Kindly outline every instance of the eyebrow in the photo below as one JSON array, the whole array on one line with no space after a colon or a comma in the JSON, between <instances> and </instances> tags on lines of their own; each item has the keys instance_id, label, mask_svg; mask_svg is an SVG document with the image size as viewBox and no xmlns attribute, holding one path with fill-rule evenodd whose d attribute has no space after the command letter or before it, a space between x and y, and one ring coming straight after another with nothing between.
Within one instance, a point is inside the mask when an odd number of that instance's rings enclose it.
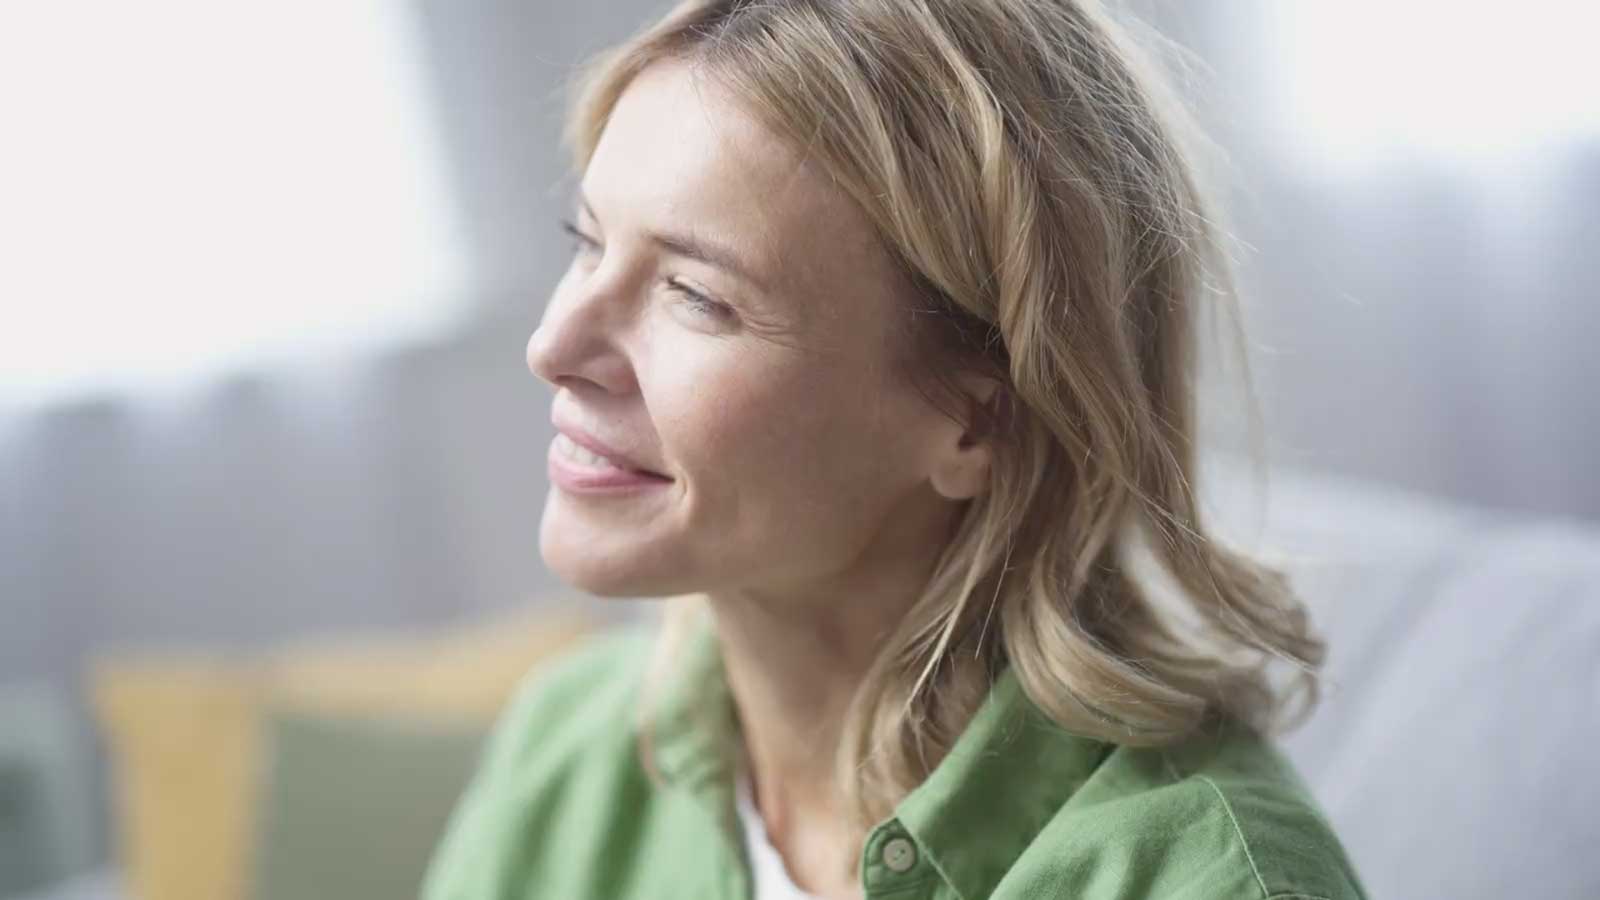
<instances>
[{"instance_id":1,"label":"eyebrow","mask_svg":"<svg viewBox=\"0 0 1600 900\"><path fill-rule=\"evenodd\" d=\"M695 235L656 231L648 231L645 236L651 242L671 254L698 261L725 270L761 290L766 290L765 282L748 267L739 254L730 248ZM581 207L594 222L599 220L588 201L580 190L578 197Z\"/></svg>"}]
</instances>

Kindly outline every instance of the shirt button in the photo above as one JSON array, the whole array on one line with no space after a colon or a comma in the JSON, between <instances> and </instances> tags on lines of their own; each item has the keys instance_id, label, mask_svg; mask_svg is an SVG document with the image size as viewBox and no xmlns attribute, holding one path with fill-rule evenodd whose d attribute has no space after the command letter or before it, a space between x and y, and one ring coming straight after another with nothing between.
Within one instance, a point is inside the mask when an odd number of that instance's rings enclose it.
<instances>
[{"instance_id":1,"label":"shirt button","mask_svg":"<svg viewBox=\"0 0 1600 900\"><path fill-rule=\"evenodd\" d=\"M892 871L896 873L903 873L911 869L916 863L916 850L914 844L909 840L903 837L895 837L885 843L882 850L882 858L885 865Z\"/></svg>"}]
</instances>

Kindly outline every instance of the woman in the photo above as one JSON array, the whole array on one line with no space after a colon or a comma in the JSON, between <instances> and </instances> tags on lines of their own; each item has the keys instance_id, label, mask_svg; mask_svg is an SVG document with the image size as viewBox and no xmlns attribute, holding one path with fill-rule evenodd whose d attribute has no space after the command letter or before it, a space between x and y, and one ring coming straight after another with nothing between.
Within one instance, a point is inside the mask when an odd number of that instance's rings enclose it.
<instances>
[{"instance_id":1,"label":"woman","mask_svg":"<svg viewBox=\"0 0 1600 900\"><path fill-rule=\"evenodd\" d=\"M541 554L561 578L595 595L674 597L654 654L638 634L607 638L533 677L502 720L429 872L427 898L697 898L1362 897L1358 878L1297 777L1262 735L1287 700L1268 684L1266 662L1284 661L1307 689L1322 651L1280 575L1225 549L1200 523L1193 488L1193 323L1227 273L1170 106L1111 20L1081 0L692 0L593 65L582 84L568 129L582 181L571 223L576 253L527 349L530 369L556 389Z\"/></svg>"}]
</instances>

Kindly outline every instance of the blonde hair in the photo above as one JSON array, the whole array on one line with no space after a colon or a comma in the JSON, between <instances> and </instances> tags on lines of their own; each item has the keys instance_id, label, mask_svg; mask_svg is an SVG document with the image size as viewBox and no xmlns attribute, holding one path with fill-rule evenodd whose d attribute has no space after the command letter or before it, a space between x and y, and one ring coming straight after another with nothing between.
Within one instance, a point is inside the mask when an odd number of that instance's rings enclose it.
<instances>
[{"instance_id":1,"label":"blonde hair","mask_svg":"<svg viewBox=\"0 0 1600 900\"><path fill-rule=\"evenodd\" d=\"M1195 334L1204 302L1233 300L1228 259L1193 157L1181 139L1195 130L1121 25L1088 0L687 0L634 38L596 58L581 74L566 136L580 171L587 164L619 95L646 66L665 58L687 62L733 92L759 120L796 143L855 200L922 295L916 314L908 310L907 372L948 412L984 431L995 448L988 490L972 501L917 603L891 636L853 701L839 755L839 786L864 828L886 816L942 759L1006 664L1031 700L1066 730L1120 744L1159 745L1180 740L1223 715L1269 731L1297 693L1302 714L1312 707L1323 649L1283 574L1229 547L1202 526L1195 491ZM986 373L1001 385L991 406L961 396L952 374ZM1276 688L1268 676L1272 660L1289 662L1293 684Z\"/></svg>"}]
</instances>

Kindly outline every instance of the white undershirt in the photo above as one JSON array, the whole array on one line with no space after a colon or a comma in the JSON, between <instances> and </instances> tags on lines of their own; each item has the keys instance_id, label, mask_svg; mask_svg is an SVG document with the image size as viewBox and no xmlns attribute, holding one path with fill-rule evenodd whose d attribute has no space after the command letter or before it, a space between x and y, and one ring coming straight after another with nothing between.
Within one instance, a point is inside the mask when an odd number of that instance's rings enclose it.
<instances>
[{"instance_id":1,"label":"white undershirt","mask_svg":"<svg viewBox=\"0 0 1600 900\"><path fill-rule=\"evenodd\" d=\"M816 896L805 892L793 882L778 851L770 842L762 818L753 801L753 794L748 776L742 771L737 779L736 804L741 821L752 870L753 893L755 900L820 900Z\"/></svg>"}]
</instances>

